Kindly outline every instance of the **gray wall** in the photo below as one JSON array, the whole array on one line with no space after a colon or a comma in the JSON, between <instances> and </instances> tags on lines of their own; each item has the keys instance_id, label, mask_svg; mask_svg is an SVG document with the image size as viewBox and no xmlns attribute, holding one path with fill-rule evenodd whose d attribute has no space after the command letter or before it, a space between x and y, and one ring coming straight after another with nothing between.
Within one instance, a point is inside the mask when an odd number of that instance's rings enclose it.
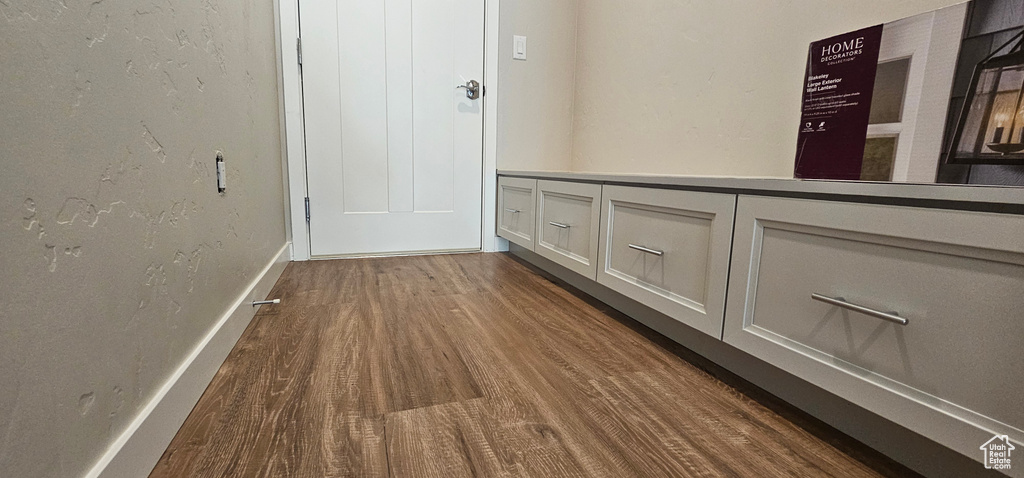
<instances>
[{"instance_id":1,"label":"gray wall","mask_svg":"<svg viewBox=\"0 0 1024 478\"><path fill-rule=\"evenodd\" d=\"M793 2L754 2L735 0L712 2L682 2L674 0L501 0L498 168L701 175L792 177L800 108L800 87L809 43L832 35L937 9L962 0L889 0ZM529 36L529 59L525 62L511 60L513 34Z\"/></svg>"},{"instance_id":2,"label":"gray wall","mask_svg":"<svg viewBox=\"0 0 1024 478\"><path fill-rule=\"evenodd\" d=\"M0 474L13 477L78 476L87 470L285 242L281 153L272 1L162 0L140 1L0 0L0 159L4 168L0 181L0 378ZM214 156L224 152L229 170L229 189L223 197L216 192Z\"/></svg>"},{"instance_id":3,"label":"gray wall","mask_svg":"<svg viewBox=\"0 0 1024 478\"><path fill-rule=\"evenodd\" d=\"M591 0L580 3L577 21L578 38L572 167L573 171L740 176L792 177L801 104L801 84L806 65L808 46L812 41L954 4L960 0L865 0L856 2L837 0L782 2L735 0L684 2L669 0Z\"/></svg>"},{"instance_id":4,"label":"gray wall","mask_svg":"<svg viewBox=\"0 0 1024 478\"><path fill-rule=\"evenodd\" d=\"M572 145L572 117L574 93L577 0L502 0L500 4L499 47L498 55L499 67L498 151L497 164L499 169L569 170ZM512 60L513 35L525 35L528 39L527 61Z\"/></svg>"}]
</instances>

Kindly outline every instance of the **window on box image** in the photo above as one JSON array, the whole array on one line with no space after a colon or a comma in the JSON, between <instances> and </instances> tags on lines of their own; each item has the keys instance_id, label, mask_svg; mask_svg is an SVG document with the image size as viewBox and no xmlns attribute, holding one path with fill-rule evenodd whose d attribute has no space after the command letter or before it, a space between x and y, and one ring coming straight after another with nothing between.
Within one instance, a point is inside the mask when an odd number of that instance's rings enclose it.
<instances>
[{"instance_id":1,"label":"window on box image","mask_svg":"<svg viewBox=\"0 0 1024 478\"><path fill-rule=\"evenodd\" d=\"M898 136L879 136L866 138L864 157L861 169L861 175L860 179L866 181L891 181L892 178L898 139Z\"/></svg>"},{"instance_id":2,"label":"window on box image","mask_svg":"<svg viewBox=\"0 0 1024 478\"><path fill-rule=\"evenodd\" d=\"M883 62L878 64L875 80L869 117L869 124L876 124L897 123L901 122L908 75L910 68L910 58L904 58Z\"/></svg>"},{"instance_id":3,"label":"window on box image","mask_svg":"<svg viewBox=\"0 0 1024 478\"><path fill-rule=\"evenodd\" d=\"M911 57L880 62L877 68L869 117L869 122L860 179L867 181L892 181L899 137L902 132L902 121Z\"/></svg>"}]
</instances>

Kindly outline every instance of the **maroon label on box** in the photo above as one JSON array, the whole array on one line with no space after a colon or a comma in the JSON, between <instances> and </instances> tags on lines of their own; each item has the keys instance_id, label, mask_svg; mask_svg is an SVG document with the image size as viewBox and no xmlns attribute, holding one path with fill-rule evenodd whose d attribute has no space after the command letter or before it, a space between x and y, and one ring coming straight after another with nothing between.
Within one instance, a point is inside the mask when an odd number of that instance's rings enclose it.
<instances>
[{"instance_id":1,"label":"maroon label on box","mask_svg":"<svg viewBox=\"0 0 1024 478\"><path fill-rule=\"evenodd\" d=\"M802 178L854 180L860 179L866 136L883 26L879 25L811 43L805 77L800 130L798 138L795 177Z\"/></svg>"}]
</instances>

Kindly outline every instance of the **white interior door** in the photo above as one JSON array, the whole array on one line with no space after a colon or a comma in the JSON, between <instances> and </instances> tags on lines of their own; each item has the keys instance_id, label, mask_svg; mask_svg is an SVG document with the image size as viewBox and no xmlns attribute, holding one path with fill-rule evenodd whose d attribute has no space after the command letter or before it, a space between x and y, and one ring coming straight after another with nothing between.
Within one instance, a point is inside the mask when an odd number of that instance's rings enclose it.
<instances>
[{"instance_id":1,"label":"white interior door","mask_svg":"<svg viewBox=\"0 0 1024 478\"><path fill-rule=\"evenodd\" d=\"M482 99L467 99L466 89L456 89L470 80L483 80L484 5L478 0L300 0L300 13L311 253L315 256L474 250L481 249L482 182Z\"/></svg>"}]
</instances>

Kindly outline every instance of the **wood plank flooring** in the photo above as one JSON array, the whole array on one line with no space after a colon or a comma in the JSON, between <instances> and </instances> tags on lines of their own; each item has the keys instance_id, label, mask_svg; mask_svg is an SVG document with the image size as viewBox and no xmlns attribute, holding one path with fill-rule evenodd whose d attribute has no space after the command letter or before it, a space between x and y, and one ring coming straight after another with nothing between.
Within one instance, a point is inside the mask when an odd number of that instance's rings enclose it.
<instances>
[{"instance_id":1,"label":"wood plank flooring","mask_svg":"<svg viewBox=\"0 0 1024 478\"><path fill-rule=\"evenodd\" d=\"M151 477L329 477L352 476L450 477L473 476L681 476L704 477L737 476L907 476L909 471L811 419L768 398L753 399L721 381L685 360L687 352L628 318L551 281L506 254L474 254L291 263L270 296L284 300L281 305L261 309L153 471Z\"/></svg>"}]
</instances>

